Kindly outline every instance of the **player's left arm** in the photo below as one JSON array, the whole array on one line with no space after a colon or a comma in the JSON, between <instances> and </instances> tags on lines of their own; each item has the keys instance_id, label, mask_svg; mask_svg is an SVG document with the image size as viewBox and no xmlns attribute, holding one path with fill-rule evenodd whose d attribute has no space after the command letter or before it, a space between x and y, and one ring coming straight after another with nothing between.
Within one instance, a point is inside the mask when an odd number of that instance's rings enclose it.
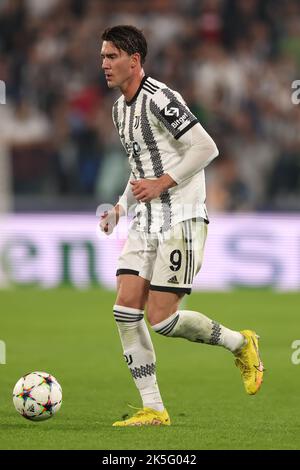
<instances>
[{"instance_id":1,"label":"player's left arm","mask_svg":"<svg viewBox=\"0 0 300 470\"><path fill-rule=\"evenodd\" d=\"M220 154L215 143L199 122L190 129L181 137L181 141L184 140L187 144L187 149L184 154L184 156L180 163L173 169L168 171L168 175L178 184L179 184L195 175L197 173L201 171L215 158Z\"/></svg>"},{"instance_id":2,"label":"player's left arm","mask_svg":"<svg viewBox=\"0 0 300 470\"><path fill-rule=\"evenodd\" d=\"M172 187L177 185L176 181L171 177L167 174L165 174L160 177L154 180L149 179L145 179L133 180L129 183L132 185L132 192L136 200L143 202L148 202L160 196L163 192Z\"/></svg>"},{"instance_id":3,"label":"player's left arm","mask_svg":"<svg viewBox=\"0 0 300 470\"><path fill-rule=\"evenodd\" d=\"M150 180L144 179L131 182L133 195L139 200L143 202L147 202L154 198L159 197L161 193L174 186L183 182L202 170L219 154L216 144L191 112L179 94L177 94L168 90L160 90L159 95L150 103L150 108L154 117L165 130L167 132L182 145L185 150L184 156L179 164L167 173L154 180Z\"/></svg>"}]
</instances>

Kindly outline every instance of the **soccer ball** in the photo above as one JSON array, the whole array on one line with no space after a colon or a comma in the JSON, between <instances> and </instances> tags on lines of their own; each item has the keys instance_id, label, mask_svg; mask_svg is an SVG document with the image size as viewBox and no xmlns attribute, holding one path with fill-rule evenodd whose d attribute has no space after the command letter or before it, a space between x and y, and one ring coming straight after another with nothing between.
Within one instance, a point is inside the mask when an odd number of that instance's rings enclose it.
<instances>
[{"instance_id":1,"label":"soccer ball","mask_svg":"<svg viewBox=\"0 0 300 470\"><path fill-rule=\"evenodd\" d=\"M16 409L22 416L30 420L39 421L45 420L53 416L60 409L62 402L62 390L60 385L54 376L44 372L32 372L20 378L16 384L13 391L13 402Z\"/></svg>"}]
</instances>

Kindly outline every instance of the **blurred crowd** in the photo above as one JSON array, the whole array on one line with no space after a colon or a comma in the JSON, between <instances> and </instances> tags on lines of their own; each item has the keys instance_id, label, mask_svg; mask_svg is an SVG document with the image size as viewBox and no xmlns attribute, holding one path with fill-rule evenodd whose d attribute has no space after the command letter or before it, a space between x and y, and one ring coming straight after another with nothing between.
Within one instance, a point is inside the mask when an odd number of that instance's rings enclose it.
<instances>
[{"instance_id":1,"label":"blurred crowd","mask_svg":"<svg viewBox=\"0 0 300 470\"><path fill-rule=\"evenodd\" d=\"M111 107L118 95L117 91L108 90L101 69L101 32L108 26L119 24L132 24L143 30L148 41L149 51L145 66L146 73L180 92L194 113L219 146L220 156L207 170L208 207L216 211L277 210L300 210L300 106L292 103L292 82L300 78L300 0L21 0L0 0L0 79L6 83L7 104L0 107L0 144L8 150L14 195L19 199L31 197L42 210L48 206L59 211L65 209L68 201L77 201L74 210L94 206L95 202L114 202L122 192L128 177L128 163L111 120Z\"/></svg>"}]
</instances>

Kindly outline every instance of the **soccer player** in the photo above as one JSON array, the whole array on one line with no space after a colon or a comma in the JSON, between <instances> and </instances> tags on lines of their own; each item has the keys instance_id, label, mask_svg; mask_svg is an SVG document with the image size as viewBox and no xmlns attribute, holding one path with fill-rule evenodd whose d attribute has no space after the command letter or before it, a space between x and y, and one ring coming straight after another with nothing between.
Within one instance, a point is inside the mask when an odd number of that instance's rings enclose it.
<instances>
[{"instance_id":1,"label":"soccer player","mask_svg":"<svg viewBox=\"0 0 300 470\"><path fill-rule=\"evenodd\" d=\"M170 89L167 85L145 75L143 67L147 52L147 43L141 31L132 26L120 25L105 30L102 36L103 41L101 53L102 65L109 88L120 88L121 94L112 109L113 121L129 159L131 174L125 190L119 201L112 210L103 214L99 225L106 234L110 234L122 215L126 214L128 208L135 204L135 216L119 261L117 272L117 297L113 309L121 340L125 359L141 396L143 406L131 418L115 422L112 426L151 425L170 425L170 419L162 399L156 379L156 357L148 329L144 319L144 310L147 305L147 319L155 332L168 338L184 338L192 342L223 346L234 354L247 394L255 394L261 386L263 375L263 368L258 349L258 337L254 331L246 330L239 332L231 330L199 312L179 309L180 301L185 294L190 294L194 277L200 270L207 231L208 217L205 205L205 183L204 168L219 154L215 143L191 112L179 93Z\"/></svg>"}]
</instances>

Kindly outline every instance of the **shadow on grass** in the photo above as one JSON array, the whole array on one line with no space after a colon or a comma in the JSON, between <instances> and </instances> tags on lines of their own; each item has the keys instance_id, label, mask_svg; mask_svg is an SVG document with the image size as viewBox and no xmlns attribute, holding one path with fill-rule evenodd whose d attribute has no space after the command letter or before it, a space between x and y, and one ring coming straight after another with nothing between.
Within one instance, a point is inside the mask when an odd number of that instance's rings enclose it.
<instances>
[{"instance_id":1,"label":"shadow on grass","mask_svg":"<svg viewBox=\"0 0 300 470\"><path fill-rule=\"evenodd\" d=\"M24 419L25 422L13 423L7 423L1 424L0 437L2 432L14 430L25 430L34 432L36 431L40 433L45 431L46 433L55 431L56 432L74 431L79 432L96 432L100 429L111 429L112 427L110 423L93 423L77 425L73 424L64 424L53 422L48 424L41 422L28 421L27 423Z\"/></svg>"}]
</instances>

